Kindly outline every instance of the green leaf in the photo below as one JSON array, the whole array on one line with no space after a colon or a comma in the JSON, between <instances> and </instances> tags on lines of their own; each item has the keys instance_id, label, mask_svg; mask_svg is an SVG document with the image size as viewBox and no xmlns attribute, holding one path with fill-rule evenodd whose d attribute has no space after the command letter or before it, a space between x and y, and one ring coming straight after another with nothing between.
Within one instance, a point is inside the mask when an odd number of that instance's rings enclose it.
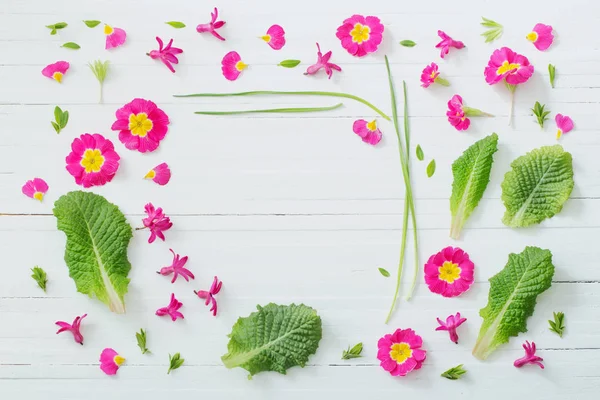
<instances>
[{"instance_id":1,"label":"green leaf","mask_svg":"<svg viewBox=\"0 0 600 400\"><path fill-rule=\"evenodd\" d=\"M140 332L136 332L136 336L137 344L143 354L150 353L150 352L146 346L146 331L143 330L145 329L140 329Z\"/></svg>"},{"instance_id":2,"label":"green leaf","mask_svg":"<svg viewBox=\"0 0 600 400\"><path fill-rule=\"evenodd\" d=\"M550 320L548 320L550 326L549 330L557 334L558 334L562 339L565 328L564 321L564 313L562 312L553 312L554 321Z\"/></svg>"},{"instance_id":3,"label":"green leaf","mask_svg":"<svg viewBox=\"0 0 600 400\"><path fill-rule=\"evenodd\" d=\"M45 271L41 268L37 266L36 266L30 270L34 273L31 276L37 283L40 288L46 293L47 276Z\"/></svg>"},{"instance_id":4,"label":"green leaf","mask_svg":"<svg viewBox=\"0 0 600 400\"><path fill-rule=\"evenodd\" d=\"M378 267L378 269L382 276L387 277L385 278L390 277L390 273L385 269L380 267L379 269Z\"/></svg>"},{"instance_id":5,"label":"green leaf","mask_svg":"<svg viewBox=\"0 0 600 400\"><path fill-rule=\"evenodd\" d=\"M186 25L184 23L176 21L170 21L165 23L177 29L180 29L186 27Z\"/></svg>"},{"instance_id":6,"label":"green leaf","mask_svg":"<svg viewBox=\"0 0 600 400\"><path fill-rule=\"evenodd\" d=\"M288 60L284 60L277 65L280 66L287 68L293 68L299 65L301 62L300 60L290 59L286 59Z\"/></svg>"},{"instance_id":7,"label":"green leaf","mask_svg":"<svg viewBox=\"0 0 600 400\"><path fill-rule=\"evenodd\" d=\"M456 380L461 378L461 376L468 372L463 368L463 364L451 368L441 374L441 376L451 380Z\"/></svg>"},{"instance_id":8,"label":"green leaf","mask_svg":"<svg viewBox=\"0 0 600 400\"><path fill-rule=\"evenodd\" d=\"M432 159L428 165L427 164L426 171L427 175L429 178L433 176L435 172L436 168L436 164L434 159Z\"/></svg>"},{"instance_id":9,"label":"green leaf","mask_svg":"<svg viewBox=\"0 0 600 400\"><path fill-rule=\"evenodd\" d=\"M117 206L109 202L103 197L90 192L74 191L62 196L55 202L53 212L57 219L57 228L65 233L67 240L64 259L69 269L69 274L75 282L78 291L98 299L107 305L111 311L118 313L125 313L124 297L130 280L127 276L131 268L131 264L127 258L127 248L132 236L132 229Z\"/></svg>"},{"instance_id":10,"label":"green leaf","mask_svg":"<svg viewBox=\"0 0 600 400\"><path fill-rule=\"evenodd\" d=\"M61 116L61 118L59 124L61 128L61 129L65 128L68 122L69 118L69 113L68 111L64 111Z\"/></svg>"},{"instance_id":11,"label":"green leaf","mask_svg":"<svg viewBox=\"0 0 600 400\"><path fill-rule=\"evenodd\" d=\"M185 360L181 358L180 353L175 353L172 357L169 353L169 359L170 365L167 374L170 374L171 371L177 369L183 365L185 361Z\"/></svg>"},{"instance_id":12,"label":"green leaf","mask_svg":"<svg viewBox=\"0 0 600 400\"><path fill-rule=\"evenodd\" d=\"M66 42L68 43L64 43L61 47L66 48L78 50L76 49L80 49L80 47L77 43L71 42Z\"/></svg>"},{"instance_id":13,"label":"green leaf","mask_svg":"<svg viewBox=\"0 0 600 400\"><path fill-rule=\"evenodd\" d=\"M503 32L503 26L500 24L484 17L482 17L481 25L487 28L490 28L480 35L486 39L485 42L488 43L493 41L501 36Z\"/></svg>"},{"instance_id":14,"label":"green leaf","mask_svg":"<svg viewBox=\"0 0 600 400\"><path fill-rule=\"evenodd\" d=\"M501 197L506 209L502 222L509 227L525 227L536 224L559 213L570 195L574 185L573 176L572 157L570 153L564 151L560 145L555 145L538 148L518 158L511 163L512 170L507 172L501 185L502 191Z\"/></svg>"},{"instance_id":15,"label":"green leaf","mask_svg":"<svg viewBox=\"0 0 600 400\"><path fill-rule=\"evenodd\" d=\"M552 253L548 250L532 247L527 247L519 254L511 253L504 269L490 279L490 287L487 306L479 311L483 321L476 344L473 350L473 355L479 359L485 359L500 345L509 341L510 337L526 331L526 319L533 314L537 296L546 290L550 288L555 267L552 263Z\"/></svg>"},{"instance_id":16,"label":"green leaf","mask_svg":"<svg viewBox=\"0 0 600 400\"><path fill-rule=\"evenodd\" d=\"M229 335L228 352L222 358L224 365L228 368L240 367L246 369L251 376L263 371L275 371L285 375L287 369L297 365L304 367L310 355L315 353L322 335L321 319L315 310L303 304L279 305L271 303L263 307L257 304L257 312L253 312L247 317L238 319Z\"/></svg>"},{"instance_id":17,"label":"green leaf","mask_svg":"<svg viewBox=\"0 0 600 400\"><path fill-rule=\"evenodd\" d=\"M348 347L348 350L343 350L342 359L346 360L363 357L361 355L363 348L363 343L361 342L352 347L352 348Z\"/></svg>"},{"instance_id":18,"label":"green leaf","mask_svg":"<svg viewBox=\"0 0 600 400\"><path fill-rule=\"evenodd\" d=\"M545 105L541 105L537 100L533 107L531 110L536 117L538 123L543 130L544 121L548 120L547 116L551 113L550 112L545 110Z\"/></svg>"},{"instance_id":19,"label":"green leaf","mask_svg":"<svg viewBox=\"0 0 600 400\"><path fill-rule=\"evenodd\" d=\"M62 116L63 112L61 108L59 106L55 106L54 113L54 117L56 122L60 124L60 123Z\"/></svg>"},{"instance_id":20,"label":"green leaf","mask_svg":"<svg viewBox=\"0 0 600 400\"><path fill-rule=\"evenodd\" d=\"M493 156L497 149L498 135L494 133L476 142L463 152L463 153L452 165L453 178L452 193L450 200L450 208L452 217L450 237L457 240L465 223L481 199L490 179L491 168L493 163Z\"/></svg>"},{"instance_id":21,"label":"green leaf","mask_svg":"<svg viewBox=\"0 0 600 400\"><path fill-rule=\"evenodd\" d=\"M423 161L424 159L424 153L420 145L417 145L416 150L416 156L419 161Z\"/></svg>"},{"instance_id":22,"label":"green leaf","mask_svg":"<svg viewBox=\"0 0 600 400\"><path fill-rule=\"evenodd\" d=\"M57 32L57 30L63 29L68 26L68 24L64 22L58 22L60 23L50 24L52 25L47 25L46 28L51 29L51 35L55 35Z\"/></svg>"},{"instance_id":23,"label":"green leaf","mask_svg":"<svg viewBox=\"0 0 600 400\"><path fill-rule=\"evenodd\" d=\"M55 35L57 34L57 30L56 29L52 29L50 33L50 35Z\"/></svg>"},{"instance_id":24,"label":"green leaf","mask_svg":"<svg viewBox=\"0 0 600 400\"><path fill-rule=\"evenodd\" d=\"M556 70L554 65L550 64L548 65L549 77L550 83L552 88L556 87L555 86L555 80Z\"/></svg>"},{"instance_id":25,"label":"green leaf","mask_svg":"<svg viewBox=\"0 0 600 400\"><path fill-rule=\"evenodd\" d=\"M412 47L416 46L416 43L414 41L410 40L402 40L399 44L405 47Z\"/></svg>"},{"instance_id":26,"label":"green leaf","mask_svg":"<svg viewBox=\"0 0 600 400\"><path fill-rule=\"evenodd\" d=\"M93 28L97 26L101 23L101 21L95 20L84 20L85 25L90 28Z\"/></svg>"},{"instance_id":27,"label":"green leaf","mask_svg":"<svg viewBox=\"0 0 600 400\"><path fill-rule=\"evenodd\" d=\"M60 126L55 122L53 121L51 121L51 123L57 134L59 134L61 130Z\"/></svg>"}]
</instances>

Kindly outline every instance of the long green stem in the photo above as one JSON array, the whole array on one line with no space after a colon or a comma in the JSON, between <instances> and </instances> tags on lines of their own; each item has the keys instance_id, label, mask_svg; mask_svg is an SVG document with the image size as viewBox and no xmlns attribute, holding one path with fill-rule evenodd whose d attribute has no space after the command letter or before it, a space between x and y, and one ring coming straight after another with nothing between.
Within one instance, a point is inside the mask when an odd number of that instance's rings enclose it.
<instances>
[{"instance_id":1,"label":"long green stem","mask_svg":"<svg viewBox=\"0 0 600 400\"><path fill-rule=\"evenodd\" d=\"M386 120L391 121L390 117L384 113L378 108L366 100L357 96L345 93L337 92L309 91L248 91L246 92L222 93L202 93L179 95L174 95L174 97L218 97L241 96L264 95L309 95L322 96L346 98L357 101L367 106L373 110Z\"/></svg>"},{"instance_id":2,"label":"long green stem","mask_svg":"<svg viewBox=\"0 0 600 400\"><path fill-rule=\"evenodd\" d=\"M333 110L341 107L344 103L339 103L333 106L323 107L317 107L295 108L285 108L263 109L250 110L234 111L198 111L194 114L207 115L236 115L243 114L266 113L296 113L315 112L319 112Z\"/></svg>"}]
</instances>

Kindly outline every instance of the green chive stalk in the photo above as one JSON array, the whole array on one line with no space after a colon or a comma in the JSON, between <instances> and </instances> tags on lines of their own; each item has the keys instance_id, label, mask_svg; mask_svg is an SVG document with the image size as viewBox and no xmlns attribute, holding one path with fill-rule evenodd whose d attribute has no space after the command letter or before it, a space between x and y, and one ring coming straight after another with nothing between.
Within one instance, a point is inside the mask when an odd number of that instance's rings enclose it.
<instances>
[{"instance_id":1,"label":"green chive stalk","mask_svg":"<svg viewBox=\"0 0 600 400\"><path fill-rule=\"evenodd\" d=\"M323 107L285 108L263 109L250 110L234 111L198 111L194 114L207 115L237 115L244 114L267 113L293 113L316 112L320 112L334 110L343 106L343 103L339 103L333 106Z\"/></svg>"}]
</instances>

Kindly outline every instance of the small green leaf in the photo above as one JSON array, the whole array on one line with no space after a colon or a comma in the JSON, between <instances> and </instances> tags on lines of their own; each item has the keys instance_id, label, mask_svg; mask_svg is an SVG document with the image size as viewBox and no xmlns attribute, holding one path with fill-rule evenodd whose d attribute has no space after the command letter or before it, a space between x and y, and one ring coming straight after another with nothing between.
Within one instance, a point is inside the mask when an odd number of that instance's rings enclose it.
<instances>
[{"instance_id":1,"label":"small green leaf","mask_svg":"<svg viewBox=\"0 0 600 400\"><path fill-rule=\"evenodd\" d=\"M541 105L537 100L533 107L531 110L536 117L538 123L543 130L544 121L549 120L547 116L551 113L550 112L545 110L545 105Z\"/></svg>"},{"instance_id":2,"label":"small green leaf","mask_svg":"<svg viewBox=\"0 0 600 400\"><path fill-rule=\"evenodd\" d=\"M424 153L420 145L417 145L416 150L416 156L419 161L423 161L424 159Z\"/></svg>"},{"instance_id":3,"label":"small green leaf","mask_svg":"<svg viewBox=\"0 0 600 400\"><path fill-rule=\"evenodd\" d=\"M47 25L46 28L51 29L51 35L57 34L56 33L57 30L63 29L68 26L68 24L64 22L58 22L60 23L50 24L52 25Z\"/></svg>"},{"instance_id":4,"label":"small green leaf","mask_svg":"<svg viewBox=\"0 0 600 400\"><path fill-rule=\"evenodd\" d=\"M363 344L362 342L357 344L351 348L349 346L348 350L343 350L342 358L343 360L347 360L355 358L359 358L362 357L361 355L363 348Z\"/></svg>"},{"instance_id":5,"label":"small green leaf","mask_svg":"<svg viewBox=\"0 0 600 400\"><path fill-rule=\"evenodd\" d=\"M554 65L550 64L548 65L549 77L550 83L552 88L556 87L555 86L555 78L556 70Z\"/></svg>"},{"instance_id":6,"label":"small green leaf","mask_svg":"<svg viewBox=\"0 0 600 400\"><path fill-rule=\"evenodd\" d=\"M441 374L441 376L451 380L456 380L461 378L467 371L463 368L463 364L461 364L457 366L449 369Z\"/></svg>"},{"instance_id":7,"label":"small green leaf","mask_svg":"<svg viewBox=\"0 0 600 400\"><path fill-rule=\"evenodd\" d=\"M378 267L378 269L382 276L386 277L390 277L390 273L385 269L380 267L379 269Z\"/></svg>"},{"instance_id":8,"label":"small green leaf","mask_svg":"<svg viewBox=\"0 0 600 400\"><path fill-rule=\"evenodd\" d=\"M37 283L40 288L46 293L47 276L45 271L41 268L37 266L36 266L30 270L34 273L31 276Z\"/></svg>"},{"instance_id":9,"label":"small green leaf","mask_svg":"<svg viewBox=\"0 0 600 400\"><path fill-rule=\"evenodd\" d=\"M50 33L50 35L56 35L57 31L56 29L52 29Z\"/></svg>"},{"instance_id":10,"label":"small green leaf","mask_svg":"<svg viewBox=\"0 0 600 400\"><path fill-rule=\"evenodd\" d=\"M57 134L59 134L61 130L60 126L55 122L53 121L51 121L51 123Z\"/></svg>"},{"instance_id":11,"label":"small green leaf","mask_svg":"<svg viewBox=\"0 0 600 400\"><path fill-rule=\"evenodd\" d=\"M176 21L170 21L165 23L177 29L180 29L186 27L186 25L184 23Z\"/></svg>"},{"instance_id":12,"label":"small green leaf","mask_svg":"<svg viewBox=\"0 0 600 400\"><path fill-rule=\"evenodd\" d=\"M410 40L404 40L400 42L400 46L401 45L405 47L412 47L416 46L416 43L414 41Z\"/></svg>"},{"instance_id":13,"label":"small green leaf","mask_svg":"<svg viewBox=\"0 0 600 400\"><path fill-rule=\"evenodd\" d=\"M185 360L181 358L180 353L175 353L172 357L169 353L169 359L170 365L167 374L170 374L171 371L177 369L183 365Z\"/></svg>"},{"instance_id":14,"label":"small green leaf","mask_svg":"<svg viewBox=\"0 0 600 400\"><path fill-rule=\"evenodd\" d=\"M284 60L277 65L280 66L287 68L293 68L299 65L301 61L300 60L288 59L286 60Z\"/></svg>"},{"instance_id":15,"label":"small green leaf","mask_svg":"<svg viewBox=\"0 0 600 400\"><path fill-rule=\"evenodd\" d=\"M436 164L434 159L430 161L430 162L427 166L426 170L427 174L428 177L432 177L434 175L436 168Z\"/></svg>"},{"instance_id":16,"label":"small green leaf","mask_svg":"<svg viewBox=\"0 0 600 400\"><path fill-rule=\"evenodd\" d=\"M90 28L93 28L97 26L101 23L101 21L95 20L84 20L85 25Z\"/></svg>"},{"instance_id":17,"label":"small green leaf","mask_svg":"<svg viewBox=\"0 0 600 400\"><path fill-rule=\"evenodd\" d=\"M54 113L55 122L60 123L61 118L63 113L62 109L58 106L55 106Z\"/></svg>"},{"instance_id":18,"label":"small green leaf","mask_svg":"<svg viewBox=\"0 0 600 400\"><path fill-rule=\"evenodd\" d=\"M81 48L77 43L71 42L66 42L68 43L64 43L61 47L65 48L74 49L76 50Z\"/></svg>"},{"instance_id":19,"label":"small green leaf","mask_svg":"<svg viewBox=\"0 0 600 400\"><path fill-rule=\"evenodd\" d=\"M59 124L62 130L63 129L66 127L69 119L69 113L68 111L64 111L61 116L61 118Z\"/></svg>"},{"instance_id":20,"label":"small green leaf","mask_svg":"<svg viewBox=\"0 0 600 400\"><path fill-rule=\"evenodd\" d=\"M493 41L501 36L503 32L503 26L496 22L488 19L484 17L482 17L483 22L481 22L481 25L487 28L490 28L480 35L486 39L485 42L488 43Z\"/></svg>"},{"instance_id":21,"label":"small green leaf","mask_svg":"<svg viewBox=\"0 0 600 400\"><path fill-rule=\"evenodd\" d=\"M550 320L548 320L550 326L549 330L557 334L558 334L562 339L565 328L564 321L564 313L562 312L553 312L554 321Z\"/></svg>"},{"instance_id":22,"label":"small green leaf","mask_svg":"<svg viewBox=\"0 0 600 400\"><path fill-rule=\"evenodd\" d=\"M143 354L150 353L150 352L146 346L146 333L147 332L140 328L140 332L136 332L136 336L137 344Z\"/></svg>"}]
</instances>

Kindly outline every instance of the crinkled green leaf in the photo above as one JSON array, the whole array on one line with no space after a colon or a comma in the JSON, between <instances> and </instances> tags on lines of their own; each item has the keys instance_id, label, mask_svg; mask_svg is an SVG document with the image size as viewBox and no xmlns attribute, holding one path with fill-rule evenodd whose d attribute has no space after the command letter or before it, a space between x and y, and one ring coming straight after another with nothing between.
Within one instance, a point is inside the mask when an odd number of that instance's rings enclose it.
<instances>
[{"instance_id":1,"label":"crinkled green leaf","mask_svg":"<svg viewBox=\"0 0 600 400\"><path fill-rule=\"evenodd\" d=\"M101 23L101 21L97 20L85 20L83 21L89 28L93 28L95 27Z\"/></svg>"},{"instance_id":2,"label":"crinkled green leaf","mask_svg":"<svg viewBox=\"0 0 600 400\"><path fill-rule=\"evenodd\" d=\"M170 21L165 23L177 29L180 29L185 27L187 26L183 23L178 21Z\"/></svg>"},{"instance_id":3,"label":"crinkled green leaf","mask_svg":"<svg viewBox=\"0 0 600 400\"><path fill-rule=\"evenodd\" d=\"M303 304L279 305L271 303L263 307L257 306L257 312L253 312L247 317L241 318L235 323L229 336L228 351L222 358L224 365L228 368L240 367L246 369L251 376L263 371L275 371L285 375L287 369L297 365L304 367L310 355L315 353L322 335L321 319L317 314L316 310Z\"/></svg>"},{"instance_id":4,"label":"crinkled green leaf","mask_svg":"<svg viewBox=\"0 0 600 400\"><path fill-rule=\"evenodd\" d=\"M504 180L502 184L502 199L506 208L503 220L504 224L511 227L524 227L536 224L559 213L570 195L574 186L572 162L571 154L564 151L560 145L555 145L538 148L518 158L511 163L512 170L506 173Z\"/></svg>"},{"instance_id":5,"label":"crinkled green leaf","mask_svg":"<svg viewBox=\"0 0 600 400\"><path fill-rule=\"evenodd\" d=\"M552 253L548 250L532 247L527 247L519 254L511 253L504 269L490 279L490 287L487 306L479 311L483 321L476 344L473 350L473 355L480 359L485 359L501 344L508 342L509 338L527 330L526 325L527 318L533 314L537 296L546 290L550 288L555 267L552 263Z\"/></svg>"},{"instance_id":6,"label":"crinkled green leaf","mask_svg":"<svg viewBox=\"0 0 600 400\"><path fill-rule=\"evenodd\" d=\"M493 156L497 149L498 135L494 133L476 142L463 152L463 153L452 165L453 178L452 193L450 200L450 206L452 218L451 226L450 237L457 240L466 221L477 206L490 180L491 169L493 162Z\"/></svg>"},{"instance_id":7,"label":"crinkled green leaf","mask_svg":"<svg viewBox=\"0 0 600 400\"><path fill-rule=\"evenodd\" d=\"M67 239L64 259L69 269L69 274L75 282L78 291L98 299L109 306L111 311L118 313L125 313L124 298L130 279L126 278L132 266L127 257L127 248L132 236L132 229L117 206L109 202L103 197L90 192L74 191L60 197L55 203L53 212L57 219L57 227L66 234Z\"/></svg>"}]
</instances>

